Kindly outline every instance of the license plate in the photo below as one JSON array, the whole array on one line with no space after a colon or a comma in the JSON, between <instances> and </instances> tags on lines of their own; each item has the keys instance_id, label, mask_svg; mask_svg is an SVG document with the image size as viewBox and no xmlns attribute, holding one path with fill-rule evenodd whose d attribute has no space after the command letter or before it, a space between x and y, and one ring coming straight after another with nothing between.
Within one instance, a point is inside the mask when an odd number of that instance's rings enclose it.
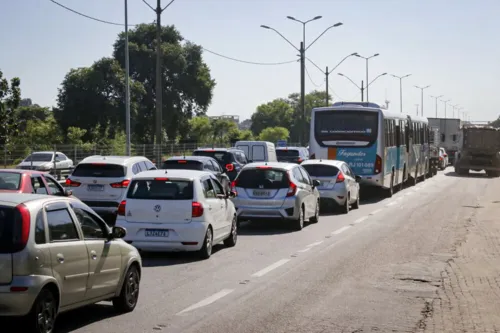
<instances>
[{"instance_id":1,"label":"license plate","mask_svg":"<svg viewBox=\"0 0 500 333\"><path fill-rule=\"evenodd\" d=\"M254 190L253 193L254 196L265 197L269 197L270 195L270 191L264 191L258 190Z\"/></svg>"},{"instance_id":2,"label":"license plate","mask_svg":"<svg viewBox=\"0 0 500 333\"><path fill-rule=\"evenodd\" d=\"M158 229L146 229L145 232L145 236L148 237L162 237L164 238L169 236L169 232L168 230Z\"/></svg>"},{"instance_id":3,"label":"license plate","mask_svg":"<svg viewBox=\"0 0 500 333\"><path fill-rule=\"evenodd\" d=\"M88 184L88 190L91 191L102 191L104 190L104 186L102 185L96 184L98 185L94 184L90 184L89 186Z\"/></svg>"}]
</instances>

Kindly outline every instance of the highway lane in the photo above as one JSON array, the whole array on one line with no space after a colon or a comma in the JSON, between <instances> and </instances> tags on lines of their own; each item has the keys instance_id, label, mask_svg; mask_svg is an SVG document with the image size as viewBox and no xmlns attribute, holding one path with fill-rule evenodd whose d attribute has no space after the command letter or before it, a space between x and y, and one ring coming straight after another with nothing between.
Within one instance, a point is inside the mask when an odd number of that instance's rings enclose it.
<instances>
[{"instance_id":1,"label":"highway lane","mask_svg":"<svg viewBox=\"0 0 500 333\"><path fill-rule=\"evenodd\" d=\"M269 227L242 227L236 248L226 249L221 245L209 260L199 262L194 255L184 254L145 256L139 304L134 312L117 317L109 304L104 303L68 313L60 317L58 328L60 332L225 332L335 332L378 329L382 331L411 331L423 322L426 302L433 297L436 281L457 240L465 233L464 221L475 211L467 206L474 206L486 188L499 185L497 179L455 177L450 167L445 172L396 194L390 199L369 201L347 215L321 216L319 223L310 225L300 232L291 232L285 228Z\"/></svg>"}]
</instances>

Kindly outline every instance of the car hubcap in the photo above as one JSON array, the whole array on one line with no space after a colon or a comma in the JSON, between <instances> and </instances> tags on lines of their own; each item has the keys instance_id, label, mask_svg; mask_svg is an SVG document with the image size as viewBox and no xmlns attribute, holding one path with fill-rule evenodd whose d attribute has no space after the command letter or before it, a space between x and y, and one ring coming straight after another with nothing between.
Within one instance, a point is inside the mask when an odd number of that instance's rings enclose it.
<instances>
[{"instance_id":1,"label":"car hubcap","mask_svg":"<svg viewBox=\"0 0 500 333\"><path fill-rule=\"evenodd\" d=\"M303 211L302 209L299 217L299 222L301 227L303 227L304 223L304 216Z\"/></svg>"},{"instance_id":2,"label":"car hubcap","mask_svg":"<svg viewBox=\"0 0 500 333\"><path fill-rule=\"evenodd\" d=\"M207 253L210 254L211 254L212 248L212 237L211 230L209 229L207 230L206 245Z\"/></svg>"},{"instance_id":3,"label":"car hubcap","mask_svg":"<svg viewBox=\"0 0 500 333\"><path fill-rule=\"evenodd\" d=\"M43 300L38 304L37 315L37 320L40 333L41 332L47 333L52 331L54 327L55 316L56 312L55 299L47 298Z\"/></svg>"},{"instance_id":4,"label":"car hubcap","mask_svg":"<svg viewBox=\"0 0 500 333\"><path fill-rule=\"evenodd\" d=\"M236 241L237 239L237 225L236 220L233 220L232 227L232 235L233 241Z\"/></svg>"},{"instance_id":5,"label":"car hubcap","mask_svg":"<svg viewBox=\"0 0 500 333\"><path fill-rule=\"evenodd\" d=\"M317 219L319 217L319 213L320 209L319 204L317 204L316 209L316 214L315 215Z\"/></svg>"},{"instance_id":6,"label":"car hubcap","mask_svg":"<svg viewBox=\"0 0 500 333\"><path fill-rule=\"evenodd\" d=\"M126 289L126 296L127 302L130 306L134 306L136 302L138 297L139 287L139 279L138 275L136 271L131 271L128 276L127 280Z\"/></svg>"}]
</instances>

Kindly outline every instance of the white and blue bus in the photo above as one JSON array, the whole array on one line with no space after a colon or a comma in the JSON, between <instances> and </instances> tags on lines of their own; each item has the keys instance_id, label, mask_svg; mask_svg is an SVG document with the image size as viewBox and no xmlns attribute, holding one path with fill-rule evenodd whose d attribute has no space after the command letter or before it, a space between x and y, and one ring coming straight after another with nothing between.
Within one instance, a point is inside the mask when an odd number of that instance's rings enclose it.
<instances>
[{"instance_id":1,"label":"white and blue bus","mask_svg":"<svg viewBox=\"0 0 500 333\"><path fill-rule=\"evenodd\" d=\"M312 109L309 147L310 159L335 159L347 162L355 174L361 176L361 185L378 187L384 189L387 195L392 196L395 186L402 186L408 177L410 168L407 163L412 152L411 142L412 135L412 120L406 115L399 113L392 113L376 104L368 102L337 102L331 106Z\"/></svg>"},{"instance_id":2,"label":"white and blue bus","mask_svg":"<svg viewBox=\"0 0 500 333\"><path fill-rule=\"evenodd\" d=\"M425 180L430 168L429 159L430 155L429 132L428 118L409 115L406 129L407 149L407 158L408 172L407 176L411 185L417 184L418 179Z\"/></svg>"}]
</instances>

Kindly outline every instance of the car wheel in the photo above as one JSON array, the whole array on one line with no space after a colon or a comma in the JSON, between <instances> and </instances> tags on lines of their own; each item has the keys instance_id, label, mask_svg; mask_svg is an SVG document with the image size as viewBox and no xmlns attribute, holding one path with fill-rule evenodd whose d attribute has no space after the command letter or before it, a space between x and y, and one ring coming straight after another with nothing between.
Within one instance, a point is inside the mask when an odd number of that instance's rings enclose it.
<instances>
[{"instance_id":1,"label":"car wheel","mask_svg":"<svg viewBox=\"0 0 500 333\"><path fill-rule=\"evenodd\" d=\"M353 209L358 209L360 205L360 192L358 189L358 194L357 198L355 202L352 206Z\"/></svg>"},{"instance_id":2,"label":"car wheel","mask_svg":"<svg viewBox=\"0 0 500 333\"><path fill-rule=\"evenodd\" d=\"M320 208L320 204L318 199L315 210L315 215L309 219L310 224L311 223L315 223L319 222Z\"/></svg>"},{"instance_id":3,"label":"car wheel","mask_svg":"<svg viewBox=\"0 0 500 333\"><path fill-rule=\"evenodd\" d=\"M36 299L30 312L27 319L26 323L28 326L28 331L36 333L53 333L54 330L58 307L57 306L57 301L53 293L49 289L43 288Z\"/></svg>"},{"instance_id":4,"label":"car wheel","mask_svg":"<svg viewBox=\"0 0 500 333\"><path fill-rule=\"evenodd\" d=\"M204 239L202 248L199 250L199 254L202 259L209 259L212 253L213 239L212 229L210 227L208 228L207 229L206 234Z\"/></svg>"},{"instance_id":5,"label":"car wheel","mask_svg":"<svg viewBox=\"0 0 500 333\"><path fill-rule=\"evenodd\" d=\"M341 208L341 213L346 214L348 214L350 209L350 194L348 193L345 203Z\"/></svg>"},{"instance_id":6,"label":"car wheel","mask_svg":"<svg viewBox=\"0 0 500 333\"><path fill-rule=\"evenodd\" d=\"M124 313L132 312L135 308L137 304L139 295L140 283L140 274L138 268L133 264L126 273L120 293L120 295L112 300L114 308L118 311Z\"/></svg>"},{"instance_id":7,"label":"car wheel","mask_svg":"<svg viewBox=\"0 0 500 333\"><path fill-rule=\"evenodd\" d=\"M224 240L224 245L227 247L233 247L236 245L237 239L237 229L238 231L237 223L237 219L234 215L231 227L231 232L229 236L229 237Z\"/></svg>"},{"instance_id":8,"label":"car wheel","mask_svg":"<svg viewBox=\"0 0 500 333\"><path fill-rule=\"evenodd\" d=\"M304 226L304 209L302 206L299 212L299 216L298 219L294 221L294 229L298 231L302 230Z\"/></svg>"}]
</instances>

